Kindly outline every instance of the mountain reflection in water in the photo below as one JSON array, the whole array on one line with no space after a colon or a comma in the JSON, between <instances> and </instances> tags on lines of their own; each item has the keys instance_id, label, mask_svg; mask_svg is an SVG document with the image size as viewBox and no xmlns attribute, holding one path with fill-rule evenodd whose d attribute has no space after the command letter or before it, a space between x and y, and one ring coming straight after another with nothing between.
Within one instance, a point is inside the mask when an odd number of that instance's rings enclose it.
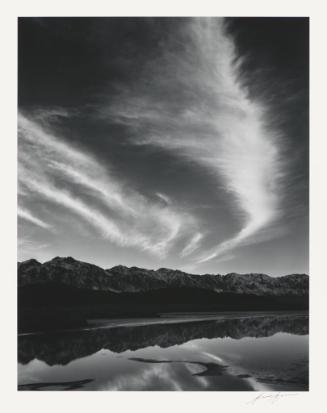
<instances>
[{"instance_id":1,"label":"mountain reflection in water","mask_svg":"<svg viewBox=\"0 0 327 413\"><path fill-rule=\"evenodd\" d=\"M78 389L93 390L285 390L308 390L308 314L268 314L242 317L238 314L231 318L224 318L218 315L216 319L198 321L125 326L43 334L21 335L18 340L19 381L19 389L24 390Z\"/></svg>"}]
</instances>

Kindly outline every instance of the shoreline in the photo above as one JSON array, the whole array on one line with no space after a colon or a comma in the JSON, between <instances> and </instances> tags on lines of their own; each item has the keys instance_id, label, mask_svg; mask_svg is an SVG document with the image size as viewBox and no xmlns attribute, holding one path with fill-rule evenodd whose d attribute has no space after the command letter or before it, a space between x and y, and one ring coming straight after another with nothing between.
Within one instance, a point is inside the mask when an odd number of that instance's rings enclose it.
<instances>
[{"instance_id":1,"label":"shoreline","mask_svg":"<svg viewBox=\"0 0 327 413\"><path fill-rule=\"evenodd\" d=\"M198 313L192 312L184 312L178 313L174 312L170 313L161 313L152 317L141 317L111 318L91 319L87 320L89 327L83 328L60 329L49 332L50 331L37 331L33 332L19 333L17 337L24 336L44 334L65 332L88 331L121 327L129 328L127 327L162 324L171 324L188 323L200 321L230 319L234 319L271 316L275 315L288 316L288 315L297 316L309 315L309 310L294 310L266 311L262 311L255 311L215 312L217 313L211 312Z\"/></svg>"}]
</instances>

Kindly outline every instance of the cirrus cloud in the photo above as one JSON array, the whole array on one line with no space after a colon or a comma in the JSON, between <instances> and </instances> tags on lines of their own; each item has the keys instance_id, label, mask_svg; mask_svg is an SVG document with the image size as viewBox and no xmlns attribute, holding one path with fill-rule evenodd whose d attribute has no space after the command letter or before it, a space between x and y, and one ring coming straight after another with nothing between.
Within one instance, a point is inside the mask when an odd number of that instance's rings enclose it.
<instances>
[{"instance_id":1,"label":"cirrus cloud","mask_svg":"<svg viewBox=\"0 0 327 413\"><path fill-rule=\"evenodd\" d=\"M102 238L121 246L128 246L143 250L164 257L173 243L181 236L190 232L195 224L194 218L166 203L159 202L151 202L142 195L122 184L116 176L110 172L110 168L101 164L96 157L86 153L80 148L74 147L62 138L57 136L51 128L51 124L45 120L46 116L35 118L19 113L18 121L19 133L19 166L20 204L18 212L20 217L33 223L43 228L50 228L51 224L27 211L26 206L30 201L45 201L58 205L79 217L81 221L93 227ZM46 218L51 221L51 213Z\"/></svg>"},{"instance_id":2,"label":"cirrus cloud","mask_svg":"<svg viewBox=\"0 0 327 413\"><path fill-rule=\"evenodd\" d=\"M217 191L224 191L232 196L234 200L231 212L236 215L240 225L239 231L199 255L196 262L200 263L213 259L253 239L264 229L266 233L270 225L282 216L283 182L285 175L281 136L269 126L269 107L262 102L251 97L242 79L242 59L238 55L233 38L228 33L223 19L211 18L195 18L182 23L177 38L168 36L161 50L163 56L145 65L144 73L145 81L140 80L137 86L113 99L108 106L99 108L99 116L140 131L130 139L135 145L154 145L183 158L193 164L205 166L215 178L217 183ZM184 247L182 255L187 255L189 251L193 252L198 241L196 233L189 246ZM177 47L183 43L183 49Z\"/></svg>"}]
</instances>

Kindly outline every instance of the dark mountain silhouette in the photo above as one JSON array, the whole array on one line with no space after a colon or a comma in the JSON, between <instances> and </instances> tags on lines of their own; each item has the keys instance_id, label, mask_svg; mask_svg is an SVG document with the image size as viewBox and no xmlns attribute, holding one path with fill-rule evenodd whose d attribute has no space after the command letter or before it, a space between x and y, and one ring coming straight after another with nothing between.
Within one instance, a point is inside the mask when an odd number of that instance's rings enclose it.
<instances>
[{"instance_id":1,"label":"dark mountain silhouette","mask_svg":"<svg viewBox=\"0 0 327 413\"><path fill-rule=\"evenodd\" d=\"M201 275L188 274L180 271L163 268L155 271L132 267L117 266L107 270L94 265L78 261L70 257L64 258L57 257L43 264L33 259L18 264L18 326L20 331L27 331L64 328L83 325L89 317L138 316L142 315L153 316L162 312L195 311L287 310L308 309L308 299L309 277L304 274L293 274L275 278L262 274L241 274L213 275L209 274Z\"/></svg>"},{"instance_id":2,"label":"dark mountain silhouette","mask_svg":"<svg viewBox=\"0 0 327 413\"><path fill-rule=\"evenodd\" d=\"M33 259L18 263L18 283L19 287L30 285L53 283L65 285L82 289L88 289L98 291L125 292L144 292L167 288L198 288L213 291L219 293L224 292L240 294L265 295L303 295L308 294L309 278L306 274L292 274L274 278L267 275L254 273L246 274L231 273L226 275L214 275L210 274L198 275L190 274L177 270L161 268L156 271L133 267L116 266L110 269L105 270L95 265L76 260L71 257L57 257L43 264Z\"/></svg>"}]
</instances>

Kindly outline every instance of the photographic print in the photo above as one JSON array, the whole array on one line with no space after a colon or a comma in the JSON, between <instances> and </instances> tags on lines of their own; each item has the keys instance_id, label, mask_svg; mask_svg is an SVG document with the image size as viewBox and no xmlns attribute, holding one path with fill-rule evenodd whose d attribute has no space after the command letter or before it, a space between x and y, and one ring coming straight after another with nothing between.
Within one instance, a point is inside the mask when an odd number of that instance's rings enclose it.
<instances>
[{"instance_id":1,"label":"photographic print","mask_svg":"<svg viewBox=\"0 0 327 413\"><path fill-rule=\"evenodd\" d=\"M305 17L18 17L18 391L238 391L297 392L309 390L309 18Z\"/></svg>"}]
</instances>

